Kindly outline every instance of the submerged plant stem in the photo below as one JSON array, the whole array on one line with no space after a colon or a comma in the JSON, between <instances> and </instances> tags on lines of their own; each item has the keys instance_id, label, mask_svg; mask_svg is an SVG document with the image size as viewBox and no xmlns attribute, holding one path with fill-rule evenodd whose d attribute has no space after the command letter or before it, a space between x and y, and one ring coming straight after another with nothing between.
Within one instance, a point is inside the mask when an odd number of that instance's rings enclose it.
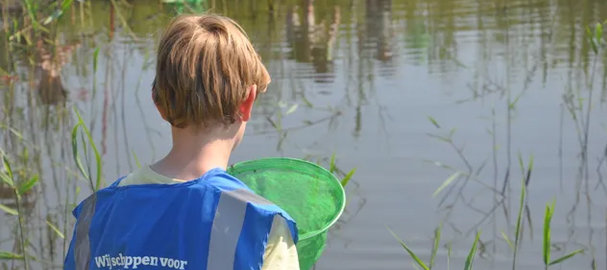
<instances>
[{"instance_id":1,"label":"submerged plant stem","mask_svg":"<svg viewBox=\"0 0 607 270\"><path fill-rule=\"evenodd\" d=\"M15 186L14 188L14 192L17 206L18 218L18 223L20 234L20 238L21 250L24 261L24 268L25 270L29 270L28 261L26 251L25 237L23 223L23 217L22 213L20 196L17 188Z\"/></svg>"}]
</instances>

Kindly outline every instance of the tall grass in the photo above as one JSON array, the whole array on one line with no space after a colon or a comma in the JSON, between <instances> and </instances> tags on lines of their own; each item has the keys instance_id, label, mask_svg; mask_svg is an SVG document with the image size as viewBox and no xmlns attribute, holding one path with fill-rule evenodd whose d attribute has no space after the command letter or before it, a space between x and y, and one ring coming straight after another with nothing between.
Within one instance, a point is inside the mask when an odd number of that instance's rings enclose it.
<instances>
[{"instance_id":1,"label":"tall grass","mask_svg":"<svg viewBox=\"0 0 607 270\"><path fill-rule=\"evenodd\" d=\"M79 113L77 109L73 109L76 115L78 120L77 124L73 128L71 137L72 143L72 148L73 158L76 165L83 177L88 180L92 191L94 192L102 188L103 183L102 176L102 170L103 168L101 156L97 148L93 138L90 132ZM84 167L79 154L78 134L79 129L84 130L80 135L81 146L84 153L85 158L88 158L89 147L92 149L95 161L96 172L94 176L92 175L91 167L87 161L87 168Z\"/></svg>"},{"instance_id":2,"label":"tall grass","mask_svg":"<svg viewBox=\"0 0 607 270\"><path fill-rule=\"evenodd\" d=\"M424 261L411 250L394 232L388 228L394 237L398 240L400 244L407 252L418 266L425 270L429 270L433 269L438 250L438 245L440 241L440 234L442 226L438 226L440 227L435 231L434 248L432 251L430 260L429 264L424 263ZM465 264L463 269L468 270L472 270L473 264L477 250L477 246L481 235L481 231L479 230L476 235L471 248L466 259ZM451 249L449 244L447 261L451 260L450 259ZM449 262L448 263L448 267L450 267Z\"/></svg>"},{"instance_id":3,"label":"tall grass","mask_svg":"<svg viewBox=\"0 0 607 270\"><path fill-rule=\"evenodd\" d=\"M27 269L37 268L33 262L46 266L54 264L55 255L61 255L61 248L57 249L55 243L56 238L64 239L63 257L65 256L66 234L69 229L67 220L70 212L69 198L74 194L74 201L79 191L76 188L76 194L68 192L70 177L67 177L68 184L65 188L64 226L58 226L57 220L48 212L44 218L41 208L37 208L37 217L30 217L29 200L41 195L46 203L45 183L39 181L41 148L33 134L30 142L13 127L13 112L19 105L10 103L15 100L17 91L14 82L9 82L9 95L5 95L6 103L2 109L7 117L6 122L0 123L3 132L8 131L6 138L11 140L7 142L7 152L0 148L0 155L3 164L0 168L0 189L9 190L14 194L13 205L0 204L0 211L15 217L17 225L15 232L15 244L12 251L0 250L0 261L11 263L10 269ZM3 33L2 42L5 46L6 59L10 62L6 69L0 69L0 75L15 77L20 81L24 80L32 89L24 91L28 108L36 108L35 83L39 78L34 75L38 69L45 68L40 62L48 61L47 71L60 73L61 66L57 40L59 20L73 7L74 0L51 1L35 0L26 0L22 1L2 1ZM29 128L34 128L34 109L28 113ZM19 65L27 66L29 73L25 76L20 76ZM62 164L66 175L71 175L70 165ZM45 219L41 224L33 223L35 218ZM28 229L34 226L40 226L39 232ZM8 228L9 219L5 220L2 228ZM8 4L15 5L13 11L8 11ZM33 237L39 238L39 243L34 242ZM52 166L59 162L51 159ZM11 138L18 138L16 145ZM50 258L44 258L48 251ZM40 192L34 193L38 186ZM59 193L59 186L55 183L57 189ZM47 240L50 246L45 245ZM30 157L32 151L34 156Z\"/></svg>"},{"instance_id":4,"label":"tall grass","mask_svg":"<svg viewBox=\"0 0 607 270\"><path fill-rule=\"evenodd\" d=\"M32 255L28 254L27 250L30 242L25 228L24 213L22 207L24 195L34 189L40 179L37 174L33 175L28 178L18 177L15 173L15 169L6 153L0 150L0 154L2 161L2 167L0 167L0 179L2 183L10 188L14 195L16 209L0 203L0 211L16 217L18 226L17 238L19 242L19 249L15 252L0 250L0 260L19 260L23 261L23 268L27 270L30 269L30 259L37 261L40 259ZM103 186L101 174L102 168L102 161L93 139L88 129L84 123L78 111L74 110L78 120L77 124L74 126L72 134L72 143L74 156L74 160L83 176L89 181L94 192ZM86 153L90 151L90 147L95 155L96 175L91 174L92 169L88 161L86 166L81 162L78 149L82 149ZM46 223L50 230L61 238L66 240L65 236L67 228L65 223L63 232L47 218ZM78 144L78 132L80 128L84 130L80 137L82 143ZM19 168L20 171L27 170L26 166L25 168ZM68 211L66 203L66 214ZM28 175L26 174L20 173L20 175Z\"/></svg>"},{"instance_id":5,"label":"tall grass","mask_svg":"<svg viewBox=\"0 0 607 270\"><path fill-rule=\"evenodd\" d=\"M554 260L551 260L551 248L552 244L551 239L551 223L552 217L554 213L554 207L555 201L553 200L552 204L547 204L544 218L543 239L543 253L542 251L543 256L543 260L546 270L552 265L558 264L574 256L579 253L583 253L584 249L578 249L570 253L558 258Z\"/></svg>"},{"instance_id":6,"label":"tall grass","mask_svg":"<svg viewBox=\"0 0 607 270\"><path fill-rule=\"evenodd\" d=\"M20 254L10 254L6 251L2 251L2 255L25 260L24 261L24 269L28 270L29 269L26 240L24 229L23 211L21 207L21 201L22 195L31 190L38 181L37 175L22 183L17 182L9 161L6 155L2 155L3 169L0 173L0 177L4 183L13 191L15 198L17 210L15 210L0 204L2 209L9 214L17 216L18 222L18 229L19 233L18 235L20 243Z\"/></svg>"},{"instance_id":7,"label":"tall grass","mask_svg":"<svg viewBox=\"0 0 607 270\"><path fill-rule=\"evenodd\" d=\"M550 239L551 231L551 221L554 211L554 200L552 203L547 205L544 217L543 238L542 252L545 269L553 265L559 264L584 251L584 249L578 249L551 261L551 246L552 244ZM434 244L430 259L430 263L428 265L392 231L388 228L392 234L406 251L418 266L425 270L431 270L435 262L435 258L438 250L438 244L440 240L440 231L443 226L439 226L435 233ZM515 231L515 245L510 245L513 250L512 265L512 269L516 269L516 261L520 246L519 244L520 234L522 227L522 218L526 193L526 186L522 183L520 195L520 202ZM477 233L464 265L462 269L469 270L473 269L472 268L481 232L480 229ZM450 267L449 263L451 251L450 245L449 247L447 261L448 267ZM511 242L505 234L504 237L509 244Z\"/></svg>"}]
</instances>

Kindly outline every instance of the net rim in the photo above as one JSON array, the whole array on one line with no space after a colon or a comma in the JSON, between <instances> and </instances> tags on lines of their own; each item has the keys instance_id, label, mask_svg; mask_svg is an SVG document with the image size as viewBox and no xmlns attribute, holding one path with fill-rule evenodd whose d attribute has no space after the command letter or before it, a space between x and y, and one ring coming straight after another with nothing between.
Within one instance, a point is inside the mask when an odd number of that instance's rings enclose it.
<instances>
[{"instance_id":1,"label":"net rim","mask_svg":"<svg viewBox=\"0 0 607 270\"><path fill-rule=\"evenodd\" d=\"M334 218L324 226L320 229L312 231L307 232L299 237L300 241L303 240L314 237L323 233L324 233L336 223L342 215L346 205L346 195L345 190L341 183L334 174L329 171L325 168L315 163L305 160L296 158L284 157L267 157L239 162L233 164L228 167L228 171L235 169L239 169L237 167L253 164L258 162L279 161L287 161L301 164L323 172L333 181L339 186L339 192L342 198L341 203L337 212Z\"/></svg>"}]
</instances>

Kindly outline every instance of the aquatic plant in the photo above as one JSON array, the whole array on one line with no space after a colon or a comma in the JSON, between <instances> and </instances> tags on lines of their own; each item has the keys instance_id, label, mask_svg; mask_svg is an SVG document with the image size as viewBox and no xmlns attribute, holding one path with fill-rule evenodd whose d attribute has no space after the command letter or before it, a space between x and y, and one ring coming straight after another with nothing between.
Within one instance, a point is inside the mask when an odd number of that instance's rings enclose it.
<instances>
[{"instance_id":1,"label":"aquatic plant","mask_svg":"<svg viewBox=\"0 0 607 270\"><path fill-rule=\"evenodd\" d=\"M519 153L519 166L523 175L519 200L519 205L516 220L513 244L507 234L502 232L502 236L513 252L512 259L512 269L515 270L517 266L517 258L520 251L520 245L524 223L523 216L525 212L530 223L529 211L527 204L527 191L533 169L533 155L530 158L526 169L522 157ZM585 249L578 249L561 256L556 259L552 259L551 224L555 209L555 200L547 204L544 216L542 251L542 258L545 269L549 269L549 267L563 262L585 251ZM451 145L467 167L467 171L455 169L451 166L433 162L442 167L454 171L434 192L433 197L440 193L448 186L454 187L454 181L461 177L465 177L464 187L469 180L477 181L475 177L484 165L473 175L473 168L463 154L463 150L455 145L453 139L456 129L450 129L448 136L429 135ZM592 87L589 87L588 103L584 112L583 98L579 98L577 106L569 104L570 112L577 124L582 150L582 166L587 165L587 155L591 104L592 100ZM602 35L605 22L594 24L594 32L590 27L586 27L586 40L591 46L594 57L591 78L593 82L596 68L596 63L605 44ZM435 230L434 243L429 264L427 264L392 231L388 229L418 266L425 270L429 270L433 267L440 240L442 224ZM478 230L470 252L467 258L463 269L471 269L480 235L480 230ZM436 119L429 115L428 119L432 125L438 129L442 128ZM500 193L496 186L491 189L497 194L505 195L506 181ZM518 96L513 102L509 100L508 110L512 109L518 100ZM586 114L582 117L578 117L576 111L578 109ZM447 261L448 267L451 250L449 244ZM593 257L592 266L596 270L596 264ZM508 118L508 130L510 130L510 118ZM495 134L490 132L492 135L495 143ZM510 177L508 169L506 180ZM451 193L450 189L447 194Z\"/></svg>"},{"instance_id":2,"label":"aquatic plant","mask_svg":"<svg viewBox=\"0 0 607 270\"><path fill-rule=\"evenodd\" d=\"M552 203L547 205L544 217L543 237L543 259L546 270L550 266L564 262L577 254L582 253L585 249L578 249L551 261L551 242L550 238L551 232L551 221L554 211L554 200ZM512 264L512 269L516 269L516 262L519 249L519 240L521 236L522 224L522 216L525 203L526 193L526 187L524 178L521 187L519 211L518 210L517 222L515 228L515 236L514 245L512 245L508 237L504 234L504 238L507 242L513 251ZM434 243L429 264L424 263L422 259L397 236L393 231L389 229L393 236L398 240L401 245L407 252L418 266L425 270L431 270L435 262L436 254L438 250L440 240L442 225L438 225L440 226L435 230ZM477 233L464 265L463 269L467 270L471 270L473 265L479 239L481 235L480 229ZM452 252L449 244L448 255ZM449 261L450 255L447 258Z\"/></svg>"}]
</instances>

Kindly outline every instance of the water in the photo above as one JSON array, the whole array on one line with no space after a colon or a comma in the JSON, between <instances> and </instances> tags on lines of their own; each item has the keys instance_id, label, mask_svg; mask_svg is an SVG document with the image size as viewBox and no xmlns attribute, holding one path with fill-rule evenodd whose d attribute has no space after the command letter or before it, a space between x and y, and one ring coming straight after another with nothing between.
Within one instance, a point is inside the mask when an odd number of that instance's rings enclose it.
<instances>
[{"instance_id":1,"label":"water","mask_svg":"<svg viewBox=\"0 0 607 270\"><path fill-rule=\"evenodd\" d=\"M532 157L534 165L529 184L522 243L517 270L542 268L542 230L545 205L556 199L556 212L552 223L553 259L582 247L585 252L556 267L590 269L594 257L597 269L605 269L607 190L601 182L607 168L604 160L607 137L605 110L607 71L602 53L593 72L594 55L584 36L586 25L607 19L607 3L596 0L473 1L469 0L391 1L222 1L206 3L241 23L258 48L274 80L259 102L243 143L234 154L232 162L267 156L288 156L327 161L334 153L340 170L358 169L347 188L348 204L345 214L330 234L328 248L315 269L413 269L413 262L387 228L391 229L425 261L429 260L434 229L443 223L442 244L437 257L436 269L447 269L447 243L451 242L451 269L462 268L477 229L482 229L481 244L475 263L477 269L512 269L512 254L502 234L513 240L521 183L520 155L525 168ZM23 140L4 129L0 135L3 150L16 159L14 166L23 179L39 172L40 182L35 192L23 198L30 253L41 260L33 265L35 269L59 267L65 242L46 224L47 220L70 238L73 219L63 214L91 191L85 182L78 179L71 152L72 106L78 107L92 131L104 161L103 175L108 182L136 168L137 160L144 165L162 157L170 148L169 125L161 120L150 99L150 87L154 74L154 49L157 34L171 15L171 8L152 0L123 2L92 1L67 12L57 26L57 38L66 58L59 69L61 76L28 66L28 54L21 50L0 56L2 70L10 70L9 60L16 62L18 82L3 76L1 124L12 127L23 136ZM0 250L18 251L17 224L15 216L1 215ZM461 176L437 194L433 193L456 171L474 176L467 180ZM1 204L16 207L11 191L0 185ZM93 70L93 53L99 47L97 70ZM49 84L40 83L40 78L61 78ZM57 91L59 80L66 92ZM80 187L76 198L74 182ZM587 148L587 163L582 159Z\"/></svg>"}]
</instances>

